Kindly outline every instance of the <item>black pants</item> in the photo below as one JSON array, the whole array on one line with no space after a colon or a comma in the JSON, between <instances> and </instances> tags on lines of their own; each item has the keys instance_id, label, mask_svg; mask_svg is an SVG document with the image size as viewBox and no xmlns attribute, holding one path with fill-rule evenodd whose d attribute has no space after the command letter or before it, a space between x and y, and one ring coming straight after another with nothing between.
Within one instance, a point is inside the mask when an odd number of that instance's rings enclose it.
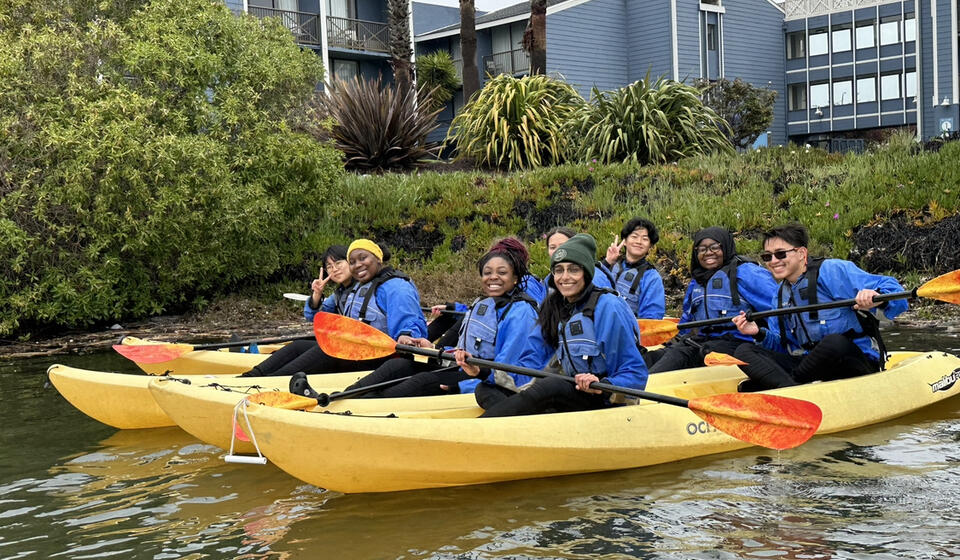
<instances>
[{"instance_id":1,"label":"black pants","mask_svg":"<svg viewBox=\"0 0 960 560\"><path fill-rule=\"evenodd\" d=\"M439 348L456 346L459 336L459 330L463 320L464 315L456 315L448 313L444 313L429 323L427 339L436 342L436 346Z\"/></svg>"},{"instance_id":2,"label":"black pants","mask_svg":"<svg viewBox=\"0 0 960 560\"><path fill-rule=\"evenodd\" d=\"M879 364L865 356L860 348L852 341L843 335L834 334L826 336L805 356L794 356L768 350L752 344L744 344L736 349L733 356L749 364L740 367L751 381L744 384L743 389L751 391L786 387L818 381L825 381L859 376L879 371Z\"/></svg>"},{"instance_id":3,"label":"black pants","mask_svg":"<svg viewBox=\"0 0 960 560\"><path fill-rule=\"evenodd\" d=\"M243 377L260 376L273 376L290 375L300 371L311 374L337 373L351 371L360 371L374 369L384 362L387 358L357 361L340 359L327 355L314 340L295 340L274 352L263 362L244 374Z\"/></svg>"},{"instance_id":4,"label":"black pants","mask_svg":"<svg viewBox=\"0 0 960 560\"><path fill-rule=\"evenodd\" d=\"M456 366L441 368L435 363L420 362L404 357L389 359L374 371L346 389L350 390L365 387L406 377L409 378L396 384L364 394L363 398L392 398L418 396L429 396L445 394L455 394L459 392L458 382L470 378Z\"/></svg>"},{"instance_id":5,"label":"black pants","mask_svg":"<svg viewBox=\"0 0 960 560\"><path fill-rule=\"evenodd\" d=\"M606 401L606 396L602 394L595 394L579 391L574 384L563 379L553 378L539 379L530 387L496 403L486 410L481 417L497 417L538 414L549 411L564 412L604 408Z\"/></svg>"},{"instance_id":6,"label":"black pants","mask_svg":"<svg viewBox=\"0 0 960 560\"><path fill-rule=\"evenodd\" d=\"M688 337L662 349L645 353L644 357L650 374L704 366L704 357L711 352L715 352L732 355L737 348L745 342L741 340L730 338L720 338Z\"/></svg>"},{"instance_id":7,"label":"black pants","mask_svg":"<svg viewBox=\"0 0 960 560\"><path fill-rule=\"evenodd\" d=\"M478 405L486 411L498 403L516 394L513 390L497 385L493 385L486 383L481 383L476 386L475 393L475 397Z\"/></svg>"}]
</instances>

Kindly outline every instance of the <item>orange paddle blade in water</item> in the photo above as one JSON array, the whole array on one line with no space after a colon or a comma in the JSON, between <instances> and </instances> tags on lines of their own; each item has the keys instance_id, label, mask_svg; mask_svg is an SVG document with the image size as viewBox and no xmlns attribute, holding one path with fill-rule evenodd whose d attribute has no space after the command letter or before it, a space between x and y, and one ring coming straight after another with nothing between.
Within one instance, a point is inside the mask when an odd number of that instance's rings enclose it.
<instances>
[{"instance_id":1,"label":"orange paddle blade in water","mask_svg":"<svg viewBox=\"0 0 960 560\"><path fill-rule=\"evenodd\" d=\"M704 358L704 365L709 366L736 365L748 365L747 363L727 354L715 352L709 352Z\"/></svg>"},{"instance_id":2,"label":"orange paddle blade in water","mask_svg":"<svg viewBox=\"0 0 960 560\"><path fill-rule=\"evenodd\" d=\"M319 346L327 354L334 357L350 360L367 360L388 356L394 353L396 346L396 342L386 334L360 321L340 315L323 312L318 312L314 318L314 332Z\"/></svg>"},{"instance_id":3,"label":"orange paddle blade in water","mask_svg":"<svg viewBox=\"0 0 960 560\"><path fill-rule=\"evenodd\" d=\"M944 274L927 282L917 289L917 295L921 297L937 299L937 300L955 304L960 304L960 270L956 270L951 272Z\"/></svg>"},{"instance_id":4,"label":"orange paddle blade in water","mask_svg":"<svg viewBox=\"0 0 960 560\"><path fill-rule=\"evenodd\" d=\"M679 332L676 322L669 320L642 319L637 320L641 335L641 344L645 347L650 347L662 344L674 338Z\"/></svg>"},{"instance_id":5,"label":"orange paddle blade in water","mask_svg":"<svg viewBox=\"0 0 960 560\"><path fill-rule=\"evenodd\" d=\"M185 344L178 344L172 343L170 344L123 345L121 344L113 345L113 349L125 357L137 363L150 364L168 362L180 357L184 354L193 350L193 346Z\"/></svg>"},{"instance_id":6,"label":"orange paddle blade in water","mask_svg":"<svg viewBox=\"0 0 960 560\"><path fill-rule=\"evenodd\" d=\"M822 421L822 411L817 405L808 401L773 395L757 393L730 393L692 399L688 403L688 408L713 426L737 439L772 449L782 450L799 446L815 434Z\"/></svg>"}]
</instances>

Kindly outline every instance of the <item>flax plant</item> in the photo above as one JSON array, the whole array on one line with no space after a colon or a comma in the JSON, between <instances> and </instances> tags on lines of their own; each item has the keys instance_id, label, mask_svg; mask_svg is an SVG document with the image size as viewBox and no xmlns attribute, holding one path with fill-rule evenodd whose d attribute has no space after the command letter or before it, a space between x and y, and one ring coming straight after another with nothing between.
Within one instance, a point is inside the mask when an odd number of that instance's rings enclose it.
<instances>
[{"instance_id":1,"label":"flax plant","mask_svg":"<svg viewBox=\"0 0 960 560\"><path fill-rule=\"evenodd\" d=\"M563 132L569 121L585 101L570 85L543 75L516 78L506 75L501 75L491 79L479 93L453 120L446 142L456 142L459 157L469 157L486 166L511 169L530 168L558 164L566 158L569 148L568 136Z\"/></svg>"},{"instance_id":2,"label":"flax plant","mask_svg":"<svg viewBox=\"0 0 960 560\"><path fill-rule=\"evenodd\" d=\"M672 162L685 157L716 152L731 153L733 149L726 137L728 125L720 116L701 102L699 89L671 80L661 78L651 84L649 76L615 91L603 92L593 88L590 103L582 107L571 124L570 133L578 138L578 158L583 161L597 160L603 163L632 162L643 164Z\"/></svg>"}]
</instances>

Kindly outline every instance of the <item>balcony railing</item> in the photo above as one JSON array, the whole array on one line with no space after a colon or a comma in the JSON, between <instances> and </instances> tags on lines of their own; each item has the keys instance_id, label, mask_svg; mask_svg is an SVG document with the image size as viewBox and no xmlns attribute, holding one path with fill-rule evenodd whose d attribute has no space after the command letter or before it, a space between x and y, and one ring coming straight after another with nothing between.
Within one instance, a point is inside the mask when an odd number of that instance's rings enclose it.
<instances>
[{"instance_id":1,"label":"balcony railing","mask_svg":"<svg viewBox=\"0 0 960 560\"><path fill-rule=\"evenodd\" d=\"M389 53L389 31L386 23L368 21L328 16L327 21L327 27L328 47L336 47L356 50Z\"/></svg>"},{"instance_id":2,"label":"balcony railing","mask_svg":"<svg viewBox=\"0 0 960 560\"><path fill-rule=\"evenodd\" d=\"M510 75L521 73L528 73L530 66L529 56L527 52L521 49L514 50L495 53L483 57L483 73L494 76L504 73Z\"/></svg>"},{"instance_id":3,"label":"balcony railing","mask_svg":"<svg viewBox=\"0 0 960 560\"><path fill-rule=\"evenodd\" d=\"M784 4L785 16L786 20L796 19L821 15L843 10L847 11L859 8L876 6L886 2L888 0L785 0Z\"/></svg>"},{"instance_id":4,"label":"balcony railing","mask_svg":"<svg viewBox=\"0 0 960 560\"><path fill-rule=\"evenodd\" d=\"M327 31L328 47L342 48L354 50L389 53L389 31L386 23L327 16ZM302 45L313 46L321 46L321 38L319 14L250 6L249 13L259 18L276 17L289 29L298 43Z\"/></svg>"}]
</instances>

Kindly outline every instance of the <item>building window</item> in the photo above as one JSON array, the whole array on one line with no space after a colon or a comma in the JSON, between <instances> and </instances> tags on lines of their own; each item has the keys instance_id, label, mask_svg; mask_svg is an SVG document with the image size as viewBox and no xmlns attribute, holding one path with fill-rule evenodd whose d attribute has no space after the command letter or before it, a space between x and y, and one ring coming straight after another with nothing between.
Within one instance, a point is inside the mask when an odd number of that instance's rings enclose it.
<instances>
[{"instance_id":1,"label":"building window","mask_svg":"<svg viewBox=\"0 0 960 560\"><path fill-rule=\"evenodd\" d=\"M903 29L904 41L907 42L916 41L916 19L911 15L904 20L903 25Z\"/></svg>"},{"instance_id":2,"label":"building window","mask_svg":"<svg viewBox=\"0 0 960 560\"><path fill-rule=\"evenodd\" d=\"M901 98L900 80L901 76L898 72L897 74L887 74L881 76L880 85L880 95L882 101L897 99Z\"/></svg>"},{"instance_id":3,"label":"building window","mask_svg":"<svg viewBox=\"0 0 960 560\"><path fill-rule=\"evenodd\" d=\"M859 49L871 48L875 46L875 26L871 23L867 25L856 26L856 48Z\"/></svg>"},{"instance_id":4,"label":"building window","mask_svg":"<svg viewBox=\"0 0 960 560\"><path fill-rule=\"evenodd\" d=\"M807 109L806 101L806 85L804 82L799 84L791 84L788 89L788 102L790 111L802 111Z\"/></svg>"},{"instance_id":5,"label":"building window","mask_svg":"<svg viewBox=\"0 0 960 560\"><path fill-rule=\"evenodd\" d=\"M888 18L881 21L879 28L880 45L888 45L898 43L900 40L899 32L900 26L900 21L896 18Z\"/></svg>"},{"instance_id":6,"label":"building window","mask_svg":"<svg viewBox=\"0 0 960 560\"><path fill-rule=\"evenodd\" d=\"M336 79L344 81L351 81L359 76L359 69L357 61L349 60L341 60L333 59L333 73Z\"/></svg>"},{"instance_id":7,"label":"building window","mask_svg":"<svg viewBox=\"0 0 960 560\"><path fill-rule=\"evenodd\" d=\"M904 79L905 97L909 98L913 98L917 96L916 85L916 75L917 77L916 71L909 71L904 74Z\"/></svg>"},{"instance_id":8,"label":"building window","mask_svg":"<svg viewBox=\"0 0 960 560\"><path fill-rule=\"evenodd\" d=\"M817 84L811 84L810 89L810 109L816 109L830 105L829 90L829 83L819 83Z\"/></svg>"},{"instance_id":9,"label":"building window","mask_svg":"<svg viewBox=\"0 0 960 560\"><path fill-rule=\"evenodd\" d=\"M848 105L853 103L853 87L852 80L843 80L845 81L833 82L833 104L837 106L844 105Z\"/></svg>"},{"instance_id":10,"label":"building window","mask_svg":"<svg viewBox=\"0 0 960 560\"><path fill-rule=\"evenodd\" d=\"M809 41L809 50L810 56L814 56L823 55L828 53L828 35L825 29L819 29L810 32Z\"/></svg>"},{"instance_id":11,"label":"building window","mask_svg":"<svg viewBox=\"0 0 960 560\"><path fill-rule=\"evenodd\" d=\"M713 23L708 23L706 26L706 32L707 50L714 51L718 50L717 31L717 25Z\"/></svg>"},{"instance_id":12,"label":"building window","mask_svg":"<svg viewBox=\"0 0 960 560\"><path fill-rule=\"evenodd\" d=\"M805 40L805 32L795 32L787 35L787 59L797 59L806 57Z\"/></svg>"},{"instance_id":13,"label":"building window","mask_svg":"<svg viewBox=\"0 0 960 560\"><path fill-rule=\"evenodd\" d=\"M851 49L851 28L835 28L832 32L832 51L835 53L850 51Z\"/></svg>"},{"instance_id":14,"label":"building window","mask_svg":"<svg viewBox=\"0 0 960 560\"><path fill-rule=\"evenodd\" d=\"M856 81L856 99L857 103L861 103L876 102L876 76L868 76L870 77L858 78Z\"/></svg>"}]
</instances>

